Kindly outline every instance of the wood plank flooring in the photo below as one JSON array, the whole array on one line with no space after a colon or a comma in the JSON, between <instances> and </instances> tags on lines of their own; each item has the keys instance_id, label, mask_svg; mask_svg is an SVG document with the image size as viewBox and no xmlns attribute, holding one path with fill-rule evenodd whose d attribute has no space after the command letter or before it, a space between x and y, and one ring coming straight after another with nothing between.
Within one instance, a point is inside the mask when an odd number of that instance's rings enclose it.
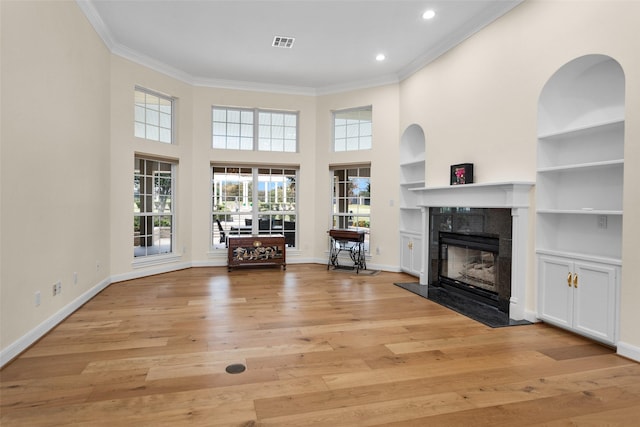
<instances>
[{"instance_id":1,"label":"wood plank flooring","mask_svg":"<svg viewBox=\"0 0 640 427\"><path fill-rule=\"evenodd\" d=\"M492 329L392 284L415 280L409 275L383 272L370 277L326 270L326 265L289 265L286 272L275 269L237 270L227 274L226 268L195 268L111 285L0 372L1 426L184 426L481 426L566 425L611 426L640 426L640 364L616 355L614 351L567 332L542 324ZM237 363L246 364L245 373L226 374L225 367Z\"/></svg>"}]
</instances>

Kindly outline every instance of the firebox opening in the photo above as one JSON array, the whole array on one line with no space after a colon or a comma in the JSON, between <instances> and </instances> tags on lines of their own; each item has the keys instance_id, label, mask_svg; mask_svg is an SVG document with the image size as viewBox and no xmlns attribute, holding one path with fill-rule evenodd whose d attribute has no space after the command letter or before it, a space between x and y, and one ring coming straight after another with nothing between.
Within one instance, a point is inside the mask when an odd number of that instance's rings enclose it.
<instances>
[{"instance_id":1,"label":"firebox opening","mask_svg":"<svg viewBox=\"0 0 640 427\"><path fill-rule=\"evenodd\" d=\"M497 285L499 270L499 236L481 233L472 234L445 232L440 231L439 236L438 285L444 287L452 287L462 291L481 301L500 308Z\"/></svg>"}]
</instances>

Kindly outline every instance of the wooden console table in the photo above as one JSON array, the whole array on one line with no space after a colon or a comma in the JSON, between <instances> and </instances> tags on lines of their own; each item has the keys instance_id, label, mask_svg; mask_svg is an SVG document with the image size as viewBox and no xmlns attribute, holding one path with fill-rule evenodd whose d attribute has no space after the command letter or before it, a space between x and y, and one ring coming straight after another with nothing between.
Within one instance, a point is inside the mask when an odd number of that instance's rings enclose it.
<instances>
[{"instance_id":1,"label":"wooden console table","mask_svg":"<svg viewBox=\"0 0 640 427\"><path fill-rule=\"evenodd\" d=\"M238 236L228 236L228 271L232 271L233 267L239 267L253 265L277 265L282 266L282 270L286 270L286 252L285 237L282 235L242 235Z\"/></svg>"},{"instance_id":2,"label":"wooden console table","mask_svg":"<svg viewBox=\"0 0 640 427\"><path fill-rule=\"evenodd\" d=\"M342 250L350 251L348 252L354 264L353 266L358 274L360 269L366 269L365 249L364 248L365 232L363 231L348 230L344 229L331 229L328 232L332 240L327 269L332 265L336 268L340 268L338 260L338 256Z\"/></svg>"}]
</instances>

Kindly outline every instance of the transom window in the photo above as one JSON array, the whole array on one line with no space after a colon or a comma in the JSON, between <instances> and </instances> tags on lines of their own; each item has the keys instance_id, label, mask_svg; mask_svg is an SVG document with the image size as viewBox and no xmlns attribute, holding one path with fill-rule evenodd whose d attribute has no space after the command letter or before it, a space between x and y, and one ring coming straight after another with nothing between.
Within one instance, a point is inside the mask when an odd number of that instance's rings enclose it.
<instances>
[{"instance_id":1,"label":"transom window","mask_svg":"<svg viewBox=\"0 0 640 427\"><path fill-rule=\"evenodd\" d=\"M136 87L135 94L134 133L136 137L167 143L173 143L173 119L174 99L168 96L156 93L146 89Z\"/></svg>"},{"instance_id":2,"label":"transom window","mask_svg":"<svg viewBox=\"0 0 640 427\"><path fill-rule=\"evenodd\" d=\"M333 112L334 126L334 151L338 152L345 151L352 151L370 149L372 148L372 106Z\"/></svg>"},{"instance_id":3,"label":"transom window","mask_svg":"<svg viewBox=\"0 0 640 427\"><path fill-rule=\"evenodd\" d=\"M134 257L142 257L172 253L174 238L174 191L175 163L153 160L135 157L134 164L133 236Z\"/></svg>"},{"instance_id":4,"label":"transom window","mask_svg":"<svg viewBox=\"0 0 640 427\"><path fill-rule=\"evenodd\" d=\"M360 231L365 231L365 249L368 253L369 247L370 221L371 209L371 189L370 182L371 170L370 165L354 165L356 166L338 167L332 168L332 205L331 222L332 228L345 229Z\"/></svg>"},{"instance_id":5,"label":"transom window","mask_svg":"<svg viewBox=\"0 0 640 427\"><path fill-rule=\"evenodd\" d=\"M275 167L251 167L215 165L212 168L212 203L211 207L212 229L211 247L219 249L226 249L226 238L230 235L273 234L283 234L287 247L295 247L297 238L297 192L296 188L298 169Z\"/></svg>"},{"instance_id":6,"label":"transom window","mask_svg":"<svg viewBox=\"0 0 640 427\"><path fill-rule=\"evenodd\" d=\"M216 149L250 150L280 152L297 152L298 118L298 113L255 109L248 109L213 106L212 111L212 147Z\"/></svg>"}]
</instances>

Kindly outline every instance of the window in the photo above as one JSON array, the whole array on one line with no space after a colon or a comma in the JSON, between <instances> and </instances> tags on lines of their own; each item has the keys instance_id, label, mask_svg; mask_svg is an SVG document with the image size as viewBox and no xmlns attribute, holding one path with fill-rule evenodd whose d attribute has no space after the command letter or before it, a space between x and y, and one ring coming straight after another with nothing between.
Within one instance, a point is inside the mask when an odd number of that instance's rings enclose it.
<instances>
[{"instance_id":1,"label":"window","mask_svg":"<svg viewBox=\"0 0 640 427\"><path fill-rule=\"evenodd\" d=\"M365 249L368 253L369 247L370 217L371 196L370 179L370 165L363 165L361 166L353 166L332 168L333 183L332 194L332 216L331 220L332 228L347 229L360 231L364 230L366 232L365 239Z\"/></svg>"},{"instance_id":2,"label":"window","mask_svg":"<svg viewBox=\"0 0 640 427\"><path fill-rule=\"evenodd\" d=\"M340 111L334 112L334 152L371 149L372 145L372 106Z\"/></svg>"},{"instance_id":3,"label":"window","mask_svg":"<svg viewBox=\"0 0 640 427\"><path fill-rule=\"evenodd\" d=\"M254 120L254 114L252 110L247 110L228 108L219 108L213 107L213 148L225 149L248 150L253 150Z\"/></svg>"},{"instance_id":4,"label":"window","mask_svg":"<svg viewBox=\"0 0 640 427\"><path fill-rule=\"evenodd\" d=\"M253 234L284 234L287 247L296 247L297 228L296 193L297 169L274 167L245 167L214 165L212 169L212 247L222 249L226 248L226 237L230 235Z\"/></svg>"},{"instance_id":5,"label":"window","mask_svg":"<svg viewBox=\"0 0 640 427\"><path fill-rule=\"evenodd\" d=\"M259 119L258 151L296 152L297 146L297 115L292 113L258 111Z\"/></svg>"},{"instance_id":6,"label":"window","mask_svg":"<svg viewBox=\"0 0 640 427\"><path fill-rule=\"evenodd\" d=\"M297 128L298 118L296 113L255 109L248 109L221 107L212 107L212 148L219 149L250 150L280 152L297 152Z\"/></svg>"},{"instance_id":7,"label":"window","mask_svg":"<svg viewBox=\"0 0 640 427\"><path fill-rule=\"evenodd\" d=\"M134 245L134 257L141 257L171 253L173 249L174 235L174 190L175 164L167 162L140 158L136 157L134 161L134 213L133 217L134 229L133 241Z\"/></svg>"},{"instance_id":8,"label":"window","mask_svg":"<svg viewBox=\"0 0 640 427\"><path fill-rule=\"evenodd\" d=\"M134 119L135 129L134 133L136 137L167 143L173 143L173 109L174 99L170 97L152 92L148 90L136 87L135 92L135 108Z\"/></svg>"}]
</instances>

